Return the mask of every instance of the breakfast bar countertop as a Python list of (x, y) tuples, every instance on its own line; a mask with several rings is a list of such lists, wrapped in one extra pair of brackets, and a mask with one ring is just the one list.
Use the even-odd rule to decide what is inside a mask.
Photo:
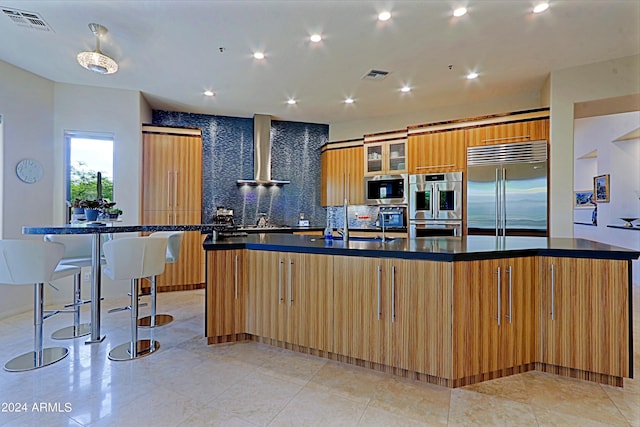
[(203, 245), (205, 250), (220, 250), (243, 249), (337, 255), (445, 261), (465, 261), (527, 256), (556, 256), (561, 257), (633, 260), (640, 258), (640, 251), (623, 248), (584, 239), (564, 238), (471, 236), (457, 237), (441, 237), (410, 239), (396, 238), (383, 243), (379, 240), (351, 238), (347, 245), (340, 239), (326, 240), (319, 236), (262, 233), (249, 235), (244, 237), (233, 237), (214, 241), (208, 236)]

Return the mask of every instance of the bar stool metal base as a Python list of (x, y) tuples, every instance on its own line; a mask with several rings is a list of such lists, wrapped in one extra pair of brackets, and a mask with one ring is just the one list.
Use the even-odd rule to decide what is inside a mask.
[(77, 326), (74, 325), (60, 329), (51, 334), (51, 338), (59, 340), (70, 339), (76, 338), (88, 335), (91, 333), (91, 323), (84, 323)]
[(7, 362), (4, 366), (4, 370), (11, 372), (21, 372), (35, 369), (50, 365), (63, 359), (68, 355), (69, 349), (62, 347), (52, 347), (42, 349), (42, 359), (40, 364), (38, 360), (38, 352), (33, 351), (23, 354)]
[(147, 356), (158, 350), (160, 348), (160, 344), (158, 341), (145, 339), (136, 341), (137, 355), (132, 357), (131, 350), (131, 343), (129, 342), (120, 345), (112, 349), (109, 353), (109, 360), (122, 361), (132, 360)]
[(155, 316), (155, 325), (151, 327), (152, 316), (146, 316), (138, 319), (137, 325), (140, 327), (150, 327), (148, 328), (154, 327), (163, 326), (172, 322), (175, 318), (171, 315), (165, 314), (159, 314)]

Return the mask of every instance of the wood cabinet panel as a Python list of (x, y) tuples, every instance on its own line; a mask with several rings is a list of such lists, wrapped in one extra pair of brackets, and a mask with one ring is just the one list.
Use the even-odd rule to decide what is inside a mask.
[(536, 345), (535, 264), (531, 258), (515, 258), (509, 259), (461, 262), (455, 263), (453, 301), (453, 323), (454, 333), (453, 356), (454, 378), (461, 378), (498, 371), (534, 362)]
[(479, 127), (466, 130), (466, 139), (468, 147), (484, 145), (491, 145), (509, 143), (515, 143), (542, 140), (549, 140), (549, 119), (534, 120), (505, 123)]
[(387, 268), (391, 285), (389, 290), (391, 297), (390, 309), (392, 313), (387, 357), (389, 365), (442, 378), (451, 378), (450, 356), (452, 351), (451, 307), (453, 267), (451, 263), (424, 261), (396, 260), (387, 260)]
[(629, 282), (627, 261), (546, 257), (542, 257), (540, 269), (542, 278), (542, 345), (542, 361), (549, 364), (620, 377), (629, 376), (628, 325), (629, 319), (628, 300)]
[[(201, 224), (202, 185), (202, 143), (201, 136), (143, 132), (142, 189), (141, 222), (145, 224)], [(165, 273), (158, 278), (159, 291), (169, 286), (200, 285), (204, 280), (203, 264), (204, 260), (204, 252), (202, 248), (203, 235), (196, 232), (188, 232), (184, 235), (178, 262), (166, 266)]]
[(208, 251), (207, 256), (207, 305), (208, 309), (207, 326), (207, 337), (219, 337), (242, 333), (246, 332), (246, 299), (247, 295), (244, 277), (244, 256), (245, 250), (230, 250), (226, 251)]
[(382, 313), (388, 312), (387, 307), (382, 305), (387, 299), (382, 296), (382, 264), (384, 260), (374, 258), (334, 256), (334, 352), (338, 354), (379, 363), (383, 363), (386, 359), (386, 345), (385, 326), (382, 320)]
[(283, 341), (286, 337), (286, 314), (285, 309), (282, 276), (284, 267), (279, 252), (261, 251), (254, 251), (247, 251), (248, 273), (247, 279), (249, 296), (248, 332), (255, 335)]
[(350, 204), (362, 204), (364, 200), (364, 179), (362, 157), (363, 159), (363, 146), (349, 148), (329, 149), (322, 153), (321, 158), (321, 204), (324, 206), (339, 206), (343, 205), (345, 194), (344, 190), (345, 186), (345, 179), (347, 182), (347, 194)]
[(466, 153), (465, 130), (453, 130), (412, 136), (408, 137), (408, 169), (410, 174), (422, 174), (457, 171), (464, 171), (466, 167)]

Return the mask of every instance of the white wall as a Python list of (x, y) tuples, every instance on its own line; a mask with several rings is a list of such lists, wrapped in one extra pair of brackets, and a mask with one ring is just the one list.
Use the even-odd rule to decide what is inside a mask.
[[(2, 218), (3, 228), (1, 237), (5, 239), (26, 238), (21, 232), (22, 225), (48, 224), (52, 222), (53, 185), (55, 177), (54, 172), (52, 137), (54, 93), (52, 82), (0, 61), (0, 111), (3, 117), (2, 170)], [(0, 317), (9, 316), (32, 307), (33, 287), (13, 287), (0, 285), (2, 294), (0, 301)], [(18, 179), (15, 173), (16, 164), (23, 158), (33, 158), (42, 164), (44, 171), (43, 180), (33, 184), (25, 184)], [(33, 239), (43, 239), (34, 235)]]
[[(42, 236), (24, 236), (21, 231), (23, 225), (60, 225), (64, 223), (65, 196), (64, 185), (64, 130), (74, 130), (106, 132), (114, 134), (114, 195), (119, 207), (125, 211), (124, 220), (128, 223), (137, 223), (140, 197), (141, 121), (151, 122), (151, 109), (139, 92), (55, 83), (1, 61), (0, 62), (0, 112), (3, 118), (2, 169), (2, 208), (3, 238), (22, 238), (42, 239)], [(32, 308), (33, 291), (31, 287), (13, 287), (3, 286), (0, 301), (0, 319)], [(44, 178), (36, 184), (24, 184), (15, 176), (15, 166), (22, 158), (34, 158), (43, 165)], [(48, 303), (71, 300), (70, 281), (61, 281), (61, 293), (54, 293), (47, 287), (45, 296)], [(103, 288), (105, 296), (126, 294), (127, 284), (123, 282), (113, 288), (106, 278)], [(88, 288), (83, 290), (88, 297)]]
[(623, 58), (555, 71), (551, 75), (550, 174), (551, 185), (550, 194), (550, 215), (551, 235), (555, 237), (573, 237), (573, 188), (574, 166), (573, 162), (574, 120), (574, 103), (590, 101), (640, 93), (640, 55)]
[[(574, 225), (574, 236), (585, 238), (617, 246), (640, 250), (640, 231), (613, 229), (606, 225), (624, 225), (620, 217), (640, 217), (640, 139), (616, 142), (612, 142), (619, 137), (640, 127), (640, 111), (585, 118), (575, 120), (574, 135), (574, 151), (575, 155), (574, 188), (580, 190), (592, 188), (594, 176), (610, 174), (610, 201), (606, 203), (598, 203), (598, 227)], [(576, 209), (574, 213), (574, 219), (579, 222), (590, 221), (592, 209)], [(640, 261), (634, 261), (634, 283), (640, 283)], [(597, 149), (597, 158), (577, 159), (583, 155)]]

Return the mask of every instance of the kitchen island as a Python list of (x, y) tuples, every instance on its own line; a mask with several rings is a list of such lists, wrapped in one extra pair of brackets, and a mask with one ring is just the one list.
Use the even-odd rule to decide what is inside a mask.
[(210, 344), (249, 339), (450, 387), (455, 387), (535, 369), (622, 387), (624, 378), (633, 376), (631, 317), (631, 260), (639, 258), (639, 252), (581, 239), (486, 236), (396, 239), (383, 243), (378, 240), (327, 241), (312, 235), (259, 234), (217, 241), (205, 240), (207, 305), (206, 335)]

